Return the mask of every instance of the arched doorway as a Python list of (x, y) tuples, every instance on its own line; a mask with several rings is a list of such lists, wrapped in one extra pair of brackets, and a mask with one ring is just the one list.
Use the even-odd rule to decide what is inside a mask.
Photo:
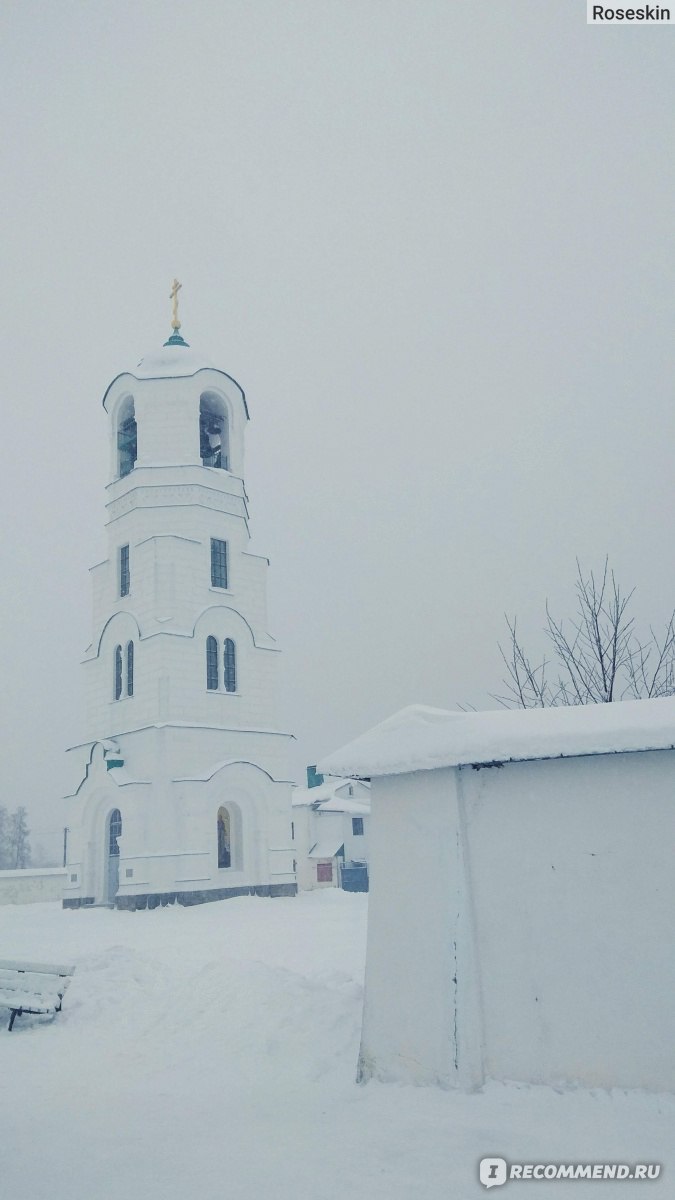
[(109, 904), (113, 904), (119, 887), (119, 860), (120, 852), (118, 840), (122, 833), (122, 820), (120, 811), (116, 809), (111, 812), (106, 825), (106, 854), (107, 860), (106, 883), (106, 899)]

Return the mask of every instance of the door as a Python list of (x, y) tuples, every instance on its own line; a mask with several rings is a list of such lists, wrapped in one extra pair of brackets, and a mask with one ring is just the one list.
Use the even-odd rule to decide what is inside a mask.
[(122, 820), (120, 811), (116, 809), (109, 816), (107, 835), (107, 902), (113, 904), (118, 891), (119, 881), (119, 860), (120, 852), (117, 838), (122, 834)]

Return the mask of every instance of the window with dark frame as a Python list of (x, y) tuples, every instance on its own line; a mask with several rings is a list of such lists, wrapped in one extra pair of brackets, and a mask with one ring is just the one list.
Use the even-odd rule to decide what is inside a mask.
[(228, 585), (227, 541), (211, 538), (211, 586), (226, 589)]
[(119, 856), (120, 852), (117, 839), (122, 835), (122, 819), (120, 810), (114, 809), (110, 816), (109, 833), (109, 857), (115, 857)]
[(353, 836), (363, 836), (364, 830), (363, 817), (352, 817), (352, 832)]
[(228, 868), (232, 865), (231, 848), (231, 826), (230, 815), (227, 809), (221, 808), (218, 813), (217, 818), (217, 837), (218, 865), (219, 869)]
[(228, 638), (224, 643), (224, 685), (227, 692), (236, 692), (236, 668), (235, 645), (233, 640)]
[(120, 597), (128, 596), (130, 589), (130, 568), (129, 545), (125, 545), (120, 548), (119, 579), (119, 591)]
[(218, 690), (218, 678), (219, 674), (218, 655), (218, 643), (216, 637), (208, 636), (206, 643), (206, 662), (207, 684), (207, 690)]
[(317, 882), (332, 882), (333, 878), (333, 867), (331, 862), (317, 863)]
[(114, 699), (118, 700), (122, 697), (123, 675), (123, 668), (122, 647), (119, 645), (115, 647), (114, 656)]
[(134, 645), (133, 641), (129, 641), (126, 648), (127, 666), (127, 696), (133, 696), (134, 692)]

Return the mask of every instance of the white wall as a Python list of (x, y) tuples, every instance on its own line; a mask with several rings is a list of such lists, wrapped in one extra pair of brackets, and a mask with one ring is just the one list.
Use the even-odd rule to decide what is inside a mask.
[(313, 838), (312, 831), (311, 818), (314, 814), (309, 806), (297, 805), (292, 808), (293, 840), (292, 838), (293, 855), (296, 866), (296, 876), (299, 889), (304, 890), (310, 890), (316, 886), (316, 868), (314, 860), (310, 860), (308, 856), (311, 847), (317, 839)]
[(509, 764), (499, 768), (450, 768), (373, 780), (368, 951), (361, 1065), (362, 1075), (471, 1087), (486, 1078), (675, 1091), (675, 869), (675, 751), (660, 751)]
[[(206, 892), (243, 887), (295, 885), (290, 824), (290, 784), (271, 780), (264, 770), (249, 763), (232, 762), (204, 780), (170, 781), (158, 773), (152, 785), (125, 783), (126, 769), (107, 771), (101, 746), (95, 746), (87, 778), (71, 802), (66, 895), (67, 901), (107, 901), (107, 822), (112, 809), (119, 809), (122, 820), (119, 866), (119, 898), (177, 892)], [(239, 829), (233, 827), (233, 860), (231, 868), (217, 867), (217, 813), (222, 805), (238, 815)], [(168, 738), (173, 730), (154, 731)]]
[(499, 770), (461, 771), (466, 807), (470, 867), (482, 981), (486, 1074), (491, 1077), (550, 1081), (558, 1079), (592, 1085), (675, 1089), (675, 944), (672, 921), (675, 910), (675, 753), (668, 751), (513, 764)]
[(0, 905), (13, 904), (24, 904), (36, 902), (60, 901), (63, 896), (67, 873), (64, 868), (29, 868), (18, 870), (0, 870)]
[[(345, 861), (368, 862), (369, 854), (369, 833), (370, 811), (359, 813), (354, 811), (343, 814), (343, 840), (345, 851)], [(359, 818), (363, 821), (363, 834), (357, 836), (353, 832), (353, 818)]]
[[(464, 934), (464, 866), (457, 837), (458, 809), (454, 773), (449, 770), (371, 780), (370, 880), (364, 1019), (358, 1076), (363, 1079), (403, 1080), (444, 1086), (476, 1083), (475, 1068), (455, 1051), (456, 978), (459, 978), (459, 963), (468, 952)], [(469, 974), (460, 963), (463, 989), (469, 981)]]

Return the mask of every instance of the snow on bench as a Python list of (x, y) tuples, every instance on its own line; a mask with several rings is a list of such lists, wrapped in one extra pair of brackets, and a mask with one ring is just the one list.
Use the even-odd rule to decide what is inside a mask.
[(16, 1017), (25, 1014), (46, 1014), (60, 1012), (62, 1005), (62, 1000), (75, 970), (75, 966), (68, 966), (0, 960), (0, 1008), (11, 1010), (8, 1031), (12, 1030)]

